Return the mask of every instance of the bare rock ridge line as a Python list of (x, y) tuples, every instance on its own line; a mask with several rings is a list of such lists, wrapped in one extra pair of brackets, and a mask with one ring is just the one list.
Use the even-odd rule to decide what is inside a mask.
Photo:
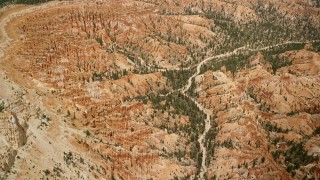
[(193, 98), (191, 97), (186, 93), (191, 86), (192, 82), (192, 79), (196, 77), (200, 73), (201, 69), (201, 66), (208, 62), (208, 61), (219, 58), (227, 57), (238, 53), (239, 50), (246, 50), (250, 52), (266, 50), (276, 47), (289, 44), (310, 43), (319, 42), (320, 40), (314, 40), (312, 41), (301, 42), (295, 41), (288, 41), (286, 42), (268, 46), (262, 48), (254, 49), (246, 48), (246, 46), (243, 46), (236, 49), (234, 51), (221, 54), (207, 58), (200, 62), (197, 66), (197, 71), (188, 79), (188, 83), (184, 88), (180, 89), (181, 92), (195, 103), (199, 109), (205, 113), (207, 117), (204, 121), (205, 121), (205, 129), (203, 133), (199, 137), (198, 141), (200, 144), (200, 148), (202, 152), (202, 159), (200, 173), (200, 178), (203, 179), (204, 175), (207, 171), (206, 161), (207, 157), (207, 151), (204, 144), (204, 139), (206, 134), (207, 134), (211, 127), (210, 120), (212, 113), (209, 109), (205, 109), (202, 105)]

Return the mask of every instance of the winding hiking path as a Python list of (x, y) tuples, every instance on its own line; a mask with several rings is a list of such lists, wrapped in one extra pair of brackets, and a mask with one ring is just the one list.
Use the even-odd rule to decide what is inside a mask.
[(204, 108), (197, 100), (192, 97), (191, 97), (186, 93), (191, 86), (192, 84), (192, 79), (199, 75), (201, 70), (202, 65), (203, 65), (209, 61), (215, 59), (217, 59), (231, 56), (232, 55), (239, 54), (240, 51), (243, 50), (247, 52), (251, 52), (258, 51), (266, 50), (283, 45), (291, 44), (308, 43), (316, 42), (320, 42), (320, 40), (315, 40), (311, 41), (303, 42), (293, 41), (289, 41), (277, 44), (255, 49), (246, 48), (246, 46), (243, 46), (236, 49), (231, 52), (229, 52), (207, 58), (202, 61), (197, 65), (197, 69), (195, 73), (188, 79), (188, 83), (186, 86), (178, 90), (183, 94), (189, 98), (196, 104), (198, 108), (206, 114), (205, 124), (205, 128), (203, 133), (199, 136), (198, 142), (200, 143), (200, 149), (202, 153), (202, 162), (200, 172), (200, 179), (204, 179), (204, 175), (207, 171), (206, 161), (207, 157), (207, 150), (204, 144), (204, 140), (206, 135), (210, 129), (211, 128), (210, 117), (211, 117), (213, 112), (209, 109)]

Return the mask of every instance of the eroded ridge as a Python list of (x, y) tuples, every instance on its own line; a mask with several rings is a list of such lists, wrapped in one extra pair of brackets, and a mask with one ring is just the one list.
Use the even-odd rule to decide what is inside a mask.
[(298, 179), (318, 177), (317, 157), (319, 126), (319, 40), (319, 9), (317, 3), (301, 1), (297, 2), (257, 2), (248, 0), (239, 2), (211, 1), (141, 1), (121, 0), (94, 2), (51, 2), (34, 6), (11, 6), (1, 10), (0, 19), (1, 36), (0, 73), (0, 104), (2, 128), (6, 129), (1, 135), (1, 164), (2, 171), (0, 176), (6, 179), (42, 178), (101, 179), (185, 179), (191, 178), (208, 179), (235, 179), (262, 178)]

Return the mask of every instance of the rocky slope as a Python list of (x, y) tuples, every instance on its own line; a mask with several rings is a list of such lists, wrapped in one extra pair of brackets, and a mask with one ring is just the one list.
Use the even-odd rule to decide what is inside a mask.
[(319, 41), (319, 4), (315, 1), (257, 1), (253, 0), (231, 1), (147, 0), (141, 1), (121, 0), (96, 2), (88, 1), (61, 2), (55, 1), (34, 6), (17, 5), (4, 7), (0, 12), (0, 117), (1, 123), (0, 144), (0, 179), (149, 179), (199, 178), (236, 179), (298, 179), (319, 177), (318, 155), (319, 151), (319, 70), (320, 66)]
[(313, 142), (318, 139), (317, 130), (319, 126), (318, 120), (319, 116), (319, 66), (320, 58), (318, 53), (305, 49), (296, 51), (288, 51), (276, 55), (278, 60), (288, 59), (292, 64), (280, 68), (273, 72), (272, 67), (263, 54), (259, 53), (250, 57), (246, 67), (237, 71), (234, 75), (224, 67), (216, 71), (208, 71), (196, 77), (195, 82), (196, 86), (195, 91), (198, 96), (198, 101), (215, 114), (214, 121), (218, 130), (215, 140), (214, 150), (208, 155), (211, 160), (209, 164), (208, 177), (224, 178), (252, 178), (265, 179), (272, 178), (289, 179), (293, 178), (298, 179), (306, 177), (310, 178), (314, 176), (314, 170), (317, 165), (317, 153), (311, 150), (319, 148), (317, 143), (311, 145), (309, 141)]
[(25, 129), (20, 125), (18, 120), (14, 114), (10, 115), (9, 113), (5, 111), (5, 112), (1, 113), (1, 126), (2, 130), (1, 139), (1, 143), (2, 147), (1, 148), (2, 152), (1, 153), (1, 167), (2, 171), (9, 171), (14, 162), (15, 157), (17, 153), (17, 149), (22, 146), (26, 143), (26, 136)]

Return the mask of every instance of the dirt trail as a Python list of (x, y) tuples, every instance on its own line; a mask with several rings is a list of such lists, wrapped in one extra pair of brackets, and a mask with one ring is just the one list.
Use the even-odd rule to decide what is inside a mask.
[(188, 97), (196, 104), (198, 108), (206, 114), (205, 124), (205, 128), (204, 132), (200, 135), (198, 141), (200, 144), (200, 148), (202, 152), (202, 161), (200, 173), (200, 178), (203, 179), (204, 177), (204, 175), (207, 171), (207, 167), (205, 163), (206, 161), (207, 156), (207, 152), (206, 148), (204, 144), (205, 135), (207, 134), (211, 127), (210, 120), (211, 114), (212, 116), (212, 111), (206, 109), (193, 98), (191, 97), (186, 93), (189, 88), (190, 88), (192, 83), (192, 79), (197, 76), (200, 72), (201, 70), (201, 66), (211, 60), (218, 58), (227, 57), (235, 54), (238, 53), (239, 50), (245, 49), (245, 46), (238, 48), (231, 52), (228, 52), (224, 54), (222, 54), (207, 58), (200, 62), (197, 66), (197, 70), (188, 80), (188, 84), (181, 90), (180, 90), (184, 95)]
[(206, 114), (205, 125), (205, 129), (203, 133), (199, 136), (198, 142), (200, 143), (200, 147), (202, 154), (202, 162), (200, 171), (200, 175), (199, 173), (201, 179), (204, 179), (204, 175), (207, 171), (207, 167), (205, 163), (207, 158), (207, 150), (204, 144), (205, 135), (207, 134), (211, 127), (210, 118), (212, 114), (212, 112), (210, 109), (206, 109), (193, 98), (191, 97), (186, 93), (191, 86), (193, 77), (194, 78), (200, 74), (201, 66), (211, 60), (216, 59), (227, 57), (233, 55), (241, 53), (239, 51), (243, 50), (247, 52), (251, 52), (258, 51), (266, 50), (283, 45), (292, 44), (306, 43), (319, 42), (320, 40), (315, 40), (311, 41), (303, 42), (293, 41), (289, 41), (281, 43), (274, 45), (267, 46), (262, 48), (252, 49), (245, 47), (247, 46), (240, 47), (234, 50), (233, 51), (218, 55), (207, 58), (200, 62), (197, 66), (197, 70), (188, 80), (188, 84), (183, 88), (178, 91), (180, 91), (186, 96), (190, 98), (197, 106), (198, 108)]

